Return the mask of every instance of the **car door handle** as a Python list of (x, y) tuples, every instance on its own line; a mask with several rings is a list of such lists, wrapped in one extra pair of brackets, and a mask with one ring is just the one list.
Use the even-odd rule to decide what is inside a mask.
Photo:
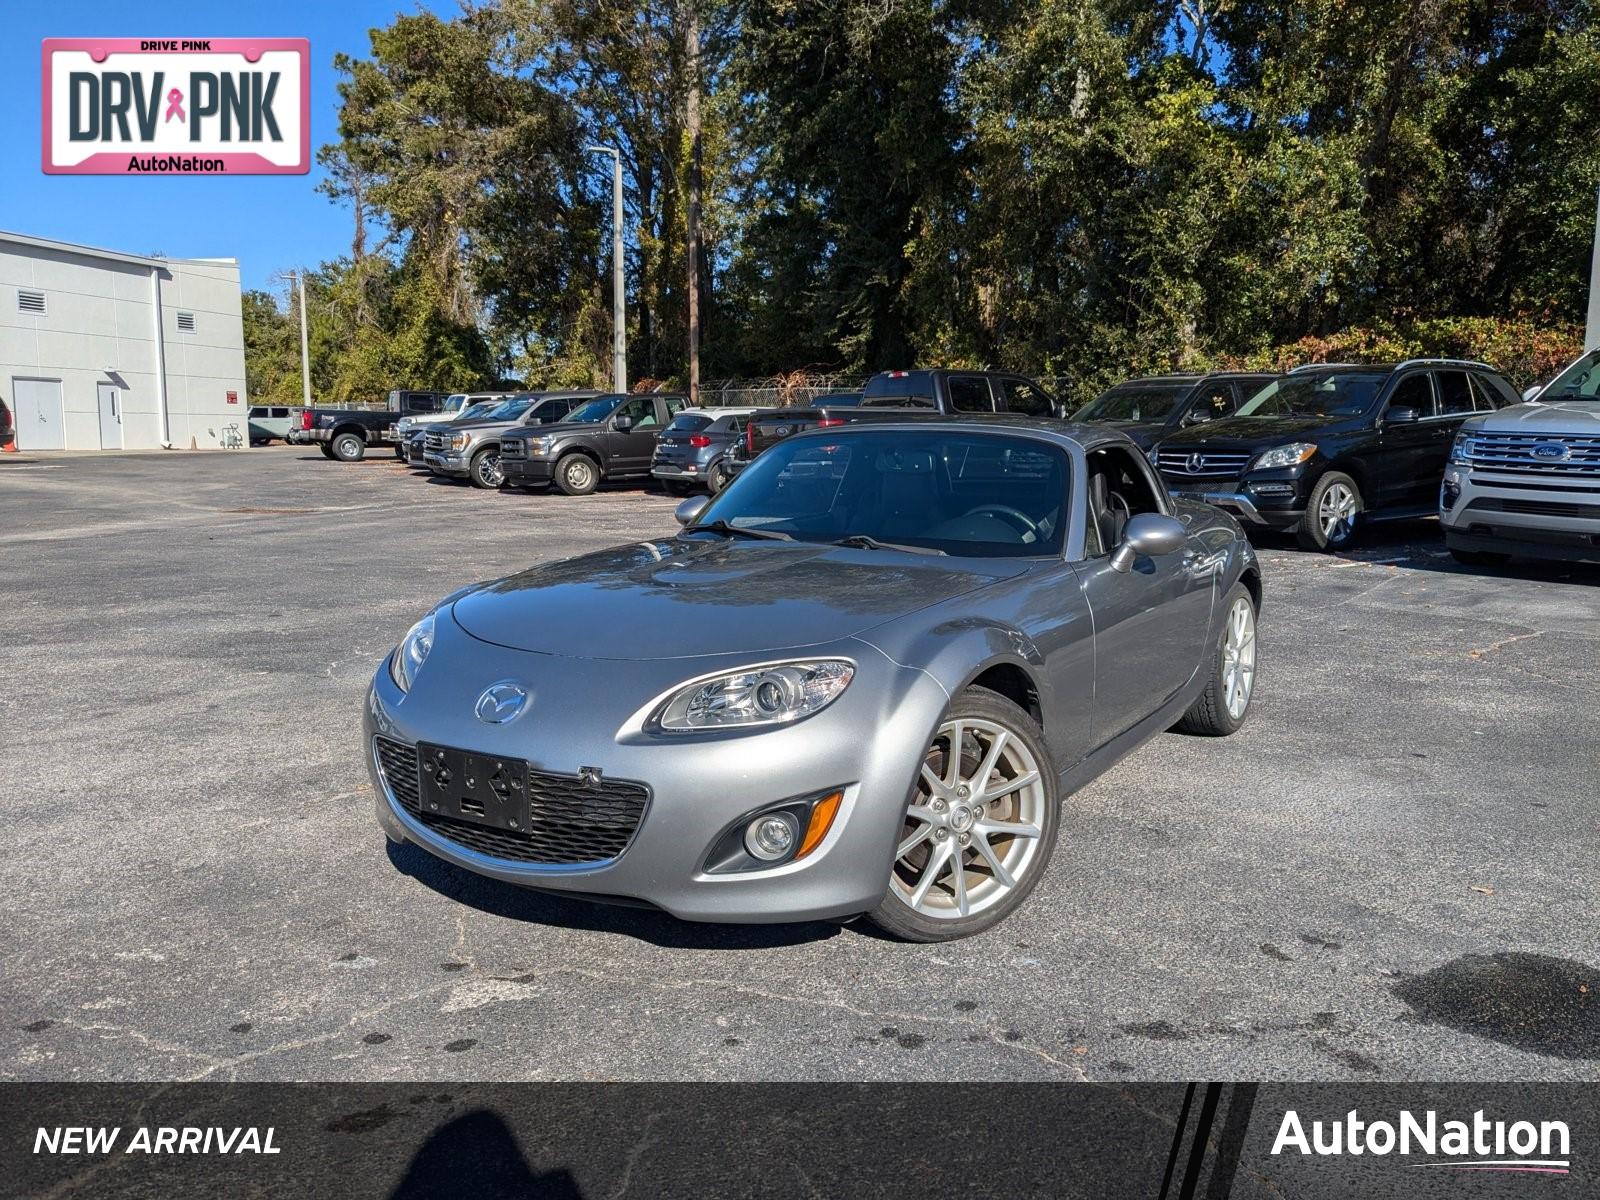
[(1217, 552), (1205, 554), (1192, 550), (1186, 550), (1181, 558), (1185, 571), (1194, 578), (1205, 578), (1217, 574), (1226, 558), (1226, 552)]

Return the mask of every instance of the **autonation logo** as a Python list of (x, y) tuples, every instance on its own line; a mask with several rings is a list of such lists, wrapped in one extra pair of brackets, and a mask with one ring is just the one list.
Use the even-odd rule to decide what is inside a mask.
[(1488, 1119), (1480, 1109), (1469, 1120), (1441, 1120), (1432, 1109), (1419, 1116), (1408, 1110), (1400, 1110), (1394, 1120), (1364, 1121), (1355, 1109), (1337, 1121), (1312, 1120), (1309, 1132), (1297, 1111), (1288, 1109), (1284, 1115), (1271, 1152), (1275, 1156), (1294, 1150), (1305, 1156), (1423, 1156), (1455, 1160), (1406, 1164), (1459, 1170), (1567, 1175), (1570, 1168), (1570, 1131), (1563, 1121), (1506, 1121)]

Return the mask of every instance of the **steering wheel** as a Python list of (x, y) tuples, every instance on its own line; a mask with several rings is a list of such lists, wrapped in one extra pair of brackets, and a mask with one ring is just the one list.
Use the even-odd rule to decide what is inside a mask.
[(984, 504), (965, 513), (963, 517), (971, 517), (985, 514), (1014, 519), (1021, 525), (1023, 534), (1037, 537), (1039, 530), (1039, 524), (1015, 507), (999, 504)]

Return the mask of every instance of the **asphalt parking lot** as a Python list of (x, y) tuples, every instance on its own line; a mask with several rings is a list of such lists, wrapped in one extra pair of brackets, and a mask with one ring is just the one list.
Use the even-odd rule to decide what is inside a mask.
[(670, 497), (633, 488), (577, 499), (488, 494), (420, 478), (385, 456), (346, 466), (299, 449), (241, 453), (9, 456), (0, 461), (3, 804), (0, 1079), (1184, 1079), (1593, 1080), (1600, 1077), (1599, 821), (1600, 571), (1536, 566), (1472, 573), (1455, 566), (1427, 522), (1388, 530), (1345, 557), (1308, 556), (1282, 540), (1266, 546), (1261, 678), (1251, 722), (1231, 740), (1164, 735), (1068, 802), (1057, 859), (1030, 903), (991, 935), (940, 947), (892, 944), (851, 926), (713, 927), (527, 893), (457, 871), (411, 848), (390, 852), (373, 820), (357, 725), (369, 674), (408, 623), (451, 589), (537, 561), (673, 531)]

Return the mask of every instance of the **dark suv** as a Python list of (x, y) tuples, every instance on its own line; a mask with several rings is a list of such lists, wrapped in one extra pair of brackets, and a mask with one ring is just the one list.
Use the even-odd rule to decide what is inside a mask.
[(1113, 386), (1074, 414), (1073, 420), (1116, 427), (1147, 451), (1157, 441), (1181, 429), (1231, 416), (1239, 407), (1278, 376), (1271, 373), (1217, 372), (1205, 374), (1176, 374), (1136, 378)]
[(1171, 435), (1155, 445), (1154, 460), (1173, 493), (1199, 498), (1232, 512), (1247, 525), (1295, 532), (1302, 547), (1332, 551), (1349, 545), (1362, 521), (1416, 517), (1435, 513), (1439, 489), (1454, 436), (1467, 417), (1518, 402), (1512, 386), (1486, 363), (1448, 359), (1415, 359), (1388, 365), (1312, 364), (1295, 370), (1266, 386), (1229, 417)]
[(573, 409), (561, 423), (534, 429), (510, 431), (500, 441), (500, 462), (504, 484), (539, 489), (552, 483), (566, 495), (585, 495), (594, 491), (601, 481), (649, 477), (658, 436), (687, 404), (687, 398), (679, 394), (605, 394)]

